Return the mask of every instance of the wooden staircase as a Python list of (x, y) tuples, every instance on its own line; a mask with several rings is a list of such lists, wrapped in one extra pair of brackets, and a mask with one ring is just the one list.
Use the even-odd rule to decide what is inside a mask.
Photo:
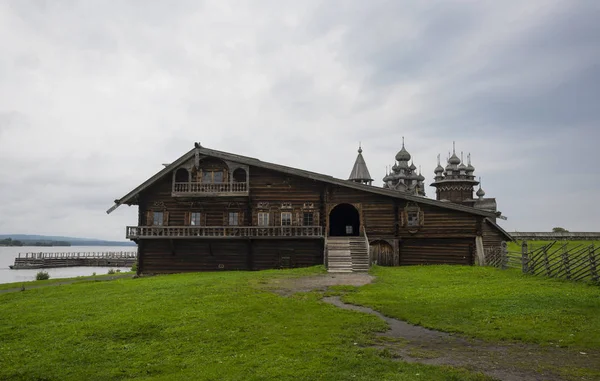
[(369, 255), (366, 243), (364, 237), (327, 237), (327, 264), (328, 272), (333, 273), (367, 272), (369, 269)]

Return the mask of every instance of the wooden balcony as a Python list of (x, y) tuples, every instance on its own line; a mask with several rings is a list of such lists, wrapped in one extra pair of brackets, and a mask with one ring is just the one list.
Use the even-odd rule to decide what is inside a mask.
[(139, 239), (178, 239), (201, 238), (218, 239), (241, 238), (323, 238), (323, 230), (321, 226), (212, 226), (128, 226), (126, 229), (126, 238), (134, 240)]
[(181, 182), (173, 182), (172, 197), (215, 197), (248, 196), (248, 184), (244, 182), (216, 183)]

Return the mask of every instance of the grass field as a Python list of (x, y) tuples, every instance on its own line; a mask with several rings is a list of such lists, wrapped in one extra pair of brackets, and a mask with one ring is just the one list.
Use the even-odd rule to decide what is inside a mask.
[(17, 380), (121, 380), (134, 378), (148, 380), (468, 380), (485, 380), (483, 376), (449, 368), (404, 363), (391, 359), (375, 349), (366, 347), (375, 332), (386, 329), (385, 323), (374, 316), (343, 310), (321, 302), (317, 293), (307, 293), (284, 297), (258, 289), (275, 278), (321, 273), (322, 267), (285, 271), (201, 273), (82, 283), (34, 289), (0, 295), (0, 379)]
[[(576, 246), (585, 247), (592, 245), (596, 247), (600, 247), (600, 241), (557, 241), (557, 243), (553, 246), (553, 250), (557, 249), (566, 243), (567, 245), (567, 249), (575, 248)], [(554, 241), (540, 241), (528, 241), (528, 249), (531, 251), (554, 242)], [(508, 250), (512, 252), (520, 253), (521, 249), (522, 241), (517, 241), (513, 242), (508, 242)]]
[(121, 272), (113, 274), (107, 274), (87, 276), (83, 276), (71, 278), (52, 278), (47, 280), (43, 280), (37, 281), (38, 280), (31, 281), (7, 283), (0, 284), (0, 290), (5, 290), (18, 288), (25, 287), (26, 289), (53, 284), (63, 283), (67, 282), (71, 283), (90, 282), (101, 280), (105, 280), (114, 278), (115, 276), (128, 275), (134, 275), (134, 272)]
[[(556, 277), (566, 278), (566, 269), (562, 254), (567, 253), (570, 276), (574, 276), (579, 281), (594, 282), (594, 276), (591, 270), (589, 257), (590, 247), (594, 248), (596, 258), (600, 263), (600, 241), (527, 241), (529, 256), (529, 261), (528, 265), (530, 273), (538, 275)], [(521, 247), (522, 241), (508, 243), (509, 258), (508, 267), (522, 268), (521, 257)], [(545, 246), (549, 247), (545, 251), (539, 250)]]
[(449, 332), (458, 332), (488, 340), (512, 340), (549, 345), (557, 345), (575, 348), (591, 348), (600, 349), (600, 287), (592, 285), (524, 275), (518, 270), (500, 270), (489, 267), (437, 266), (415, 266), (394, 268), (376, 267), (371, 272), (378, 277), (375, 283), (361, 287), (355, 292), (347, 294), (344, 298), (346, 302), (368, 306), (388, 315), (416, 324)]

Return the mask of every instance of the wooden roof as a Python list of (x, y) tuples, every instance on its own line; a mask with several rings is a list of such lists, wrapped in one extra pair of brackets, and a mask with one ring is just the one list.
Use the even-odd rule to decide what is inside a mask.
[(371, 181), (373, 181), (367, 167), (366, 163), (362, 154), (362, 150), (363, 149), (359, 148), (357, 157), (348, 180)]
[(485, 221), (492, 226), (502, 233), (504, 236), (508, 238), (508, 240), (513, 241), (514, 241), (514, 237), (512, 236), (501, 227), (495, 222), (494, 221), (489, 219), (490, 218), (485, 218)]
[(144, 182), (121, 198), (116, 200), (115, 203), (107, 212), (109, 214), (122, 204), (132, 204), (132, 200), (141, 192), (193, 157), (197, 151), (201, 155), (208, 156), (239, 163), (280, 172), (301, 177), (357, 190), (420, 203), (457, 211), (488, 217), (495, 217), (496, 213), (449, 202), (440, 201), (374, 186), (366, 185), (351, 181), (335, 178), (331, 176), (262, 161), (258, 159), (211, 149), (203, 147), (198, 147), (191, 150)]

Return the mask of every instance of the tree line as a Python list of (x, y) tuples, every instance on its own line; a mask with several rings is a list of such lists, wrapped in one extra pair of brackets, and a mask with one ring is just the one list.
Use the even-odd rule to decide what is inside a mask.
[(67, 241), (39, 241), (17, 240), (13, 240), (12, 238), (0, 239), (0, 246), (48, 246), (46, 247), (55, 246), (71, 246), (71, 243)]

